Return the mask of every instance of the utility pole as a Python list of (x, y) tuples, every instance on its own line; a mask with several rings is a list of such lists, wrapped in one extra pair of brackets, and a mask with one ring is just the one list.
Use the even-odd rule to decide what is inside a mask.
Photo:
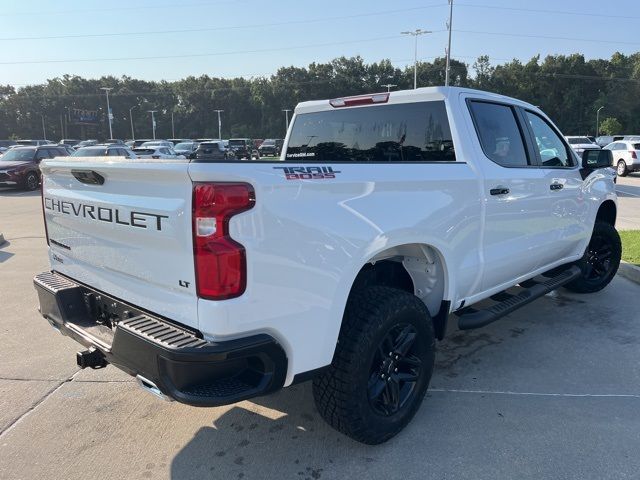
[(450, 70), (451, 43), (452, 31), (452, 22), (453, 4), (453, 0), (448, 0), (449, 2), (450, 10), (449, 15), (449, 19), (447, 23), (448, 33), (448, 46), (446, 50), (446, 63), (445, 82), (445, 86), (449, 86)]
[(152, 125), (153, 138), (155, 141), (156, 137), (156, 123), (154, 114), (158, 111), (154, 110), (152, 110), (147, 112), (151, 113)]
[(105, 91), (106, 95), (107, 108), (109, 127), (110, 139), (113, 139), (112, 127), (112, 123), (113, 115), (110, 108), (109, 99), (109, 91), (113, 89), (110, 87), (101, 87), (100, 89), (104, 91)]
[(41, 114), (42, 123), (43, 135), (43, 139), (46, 140), (47, 140), (46, 135), (46, 131), (45, 124), (44, 115)]
[(216, 109), (215, 112), (217, 112), (218, 118), (218, 131), (219, 135), (218, 136), (218, 140), (222, 140), (221, 129), (221, 116), (220, 114), (225, 111), (224, 110)]
[(415, 31), (404, 31), (399, 33), (405, 35), (409, 35), (413, 36), (415, 41), (414, 46), (414, 89), (418, 88), (417, 87), (417, 44), (418, 36), (425, 34), (429, 34), (433, 32), (420, 29), (416, 29)]
[(281, 111), (285, 112), (285, 135), (288, 130), (289, 120), (289, 112), (291, 112), (291, 109), (284, 109)]
[(131, 129), (132, 140), (135, 140), (134, 124), (132, 114), (132, 110), (138, 107), (136, 106), (134, 106), (129, 109), (129, 113)]
[(171, 118), (172, 132), (172, 138), (176, 139), (175, 138), (174, 120), (174, 113), (172, 110), (171, 114)]
[(596, 137), (600, 136), (599, 135), (599, 115), (600, 111), (604, 108), (604, 105), (597, 109), (596, 120)]
[(397, 86), (396, 84), (385, 84), (380, 86), (385, 87), (387, 88), (387, 92), (390, 92), (390, 89)]

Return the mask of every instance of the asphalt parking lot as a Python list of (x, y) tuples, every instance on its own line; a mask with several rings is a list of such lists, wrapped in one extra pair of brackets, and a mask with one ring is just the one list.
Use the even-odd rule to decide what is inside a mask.
[[(637, 306), (640, 286), (618, 277), (606, 290), (586, 297), (558, 290), (483, 330), (451, 333), (438, 347), (437, 367), (430, 391), (415, 419), (403, 433), (383, 446), (369, 447), (354, 442), (330, 429), (316, 413), (308, 382), (270, 396), (225, 407), (201, 409), (161, 401), (139, 389), (132, 379), (112, 367), (97, 371), (79, 371), (75, 364), (76, 343), (54, 332), (39, 315), (31, 277), (48, 268), (39, 194), (0, 190), (0, 230), (7, 240), (0, 253), (0, 479), (197, 479), (206, 478), (237, 479), (431, 478), (472, 479), (518, 478), (593, 479), (638, 478), (640, 470), (640, 317)], [(640, 228), (640, 174), (619, 180), (621, 228)]]

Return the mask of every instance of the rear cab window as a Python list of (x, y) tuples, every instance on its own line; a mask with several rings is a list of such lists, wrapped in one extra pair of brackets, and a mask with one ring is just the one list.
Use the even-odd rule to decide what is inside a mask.
[(294, 120), (285, 155), (285, 161), (298, 162), (422, 162), (455, 161), (456, 157), (444, 101), (423, 102), (379, 105), (366, 107), (356, 107), (298, 114)]

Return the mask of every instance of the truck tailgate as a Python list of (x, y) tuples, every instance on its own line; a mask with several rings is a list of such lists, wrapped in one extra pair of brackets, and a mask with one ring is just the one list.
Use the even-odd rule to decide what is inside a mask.
[(43, 183), (43, 205), (50, 246), (50, 259), (54, 270), (120, 299), (187, 325), (197, 328), (197, 300), (195, 289), (191, 218), (192, 183), (188, 173), (188, 161), (146, 160), (132, 160), (110, 157), (71, 158), (42, 161)]

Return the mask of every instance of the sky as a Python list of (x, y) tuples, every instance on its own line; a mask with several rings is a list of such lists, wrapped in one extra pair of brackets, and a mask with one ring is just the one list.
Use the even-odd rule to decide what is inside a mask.
[[(418, 58), (429, 61), (444, 54), (447, 41), (446, 24), (449, 12), (448, 0), (412, 0), (391, 2), (378, 0), (273, 0), (269, 2), (254, 0), (56, 0), (3, 0), (0, 15), (0, 83), (21, 86), (38, 83), (65, 74), (94, 78), (104, 75), (127, 76), (147, 80), (177, 80), (186, 76), (253, 77), (270, 75), (282, 66), (305, 66), (312, 62), (326, 62), (336, 57), (361, 55), (368, 63), (388, 58), (400, 68), (413, 63), (414, 39), (399, 32), (419, 28), (434, 31), (418, 39)], [(454, 0), (451, 56), (470, 65), (479, 55), (487, 54), (494, 65), (516, 58), (525, 61), (536, 55), (583, 53), (587, 58), (608, 58), (616, 51), (628, 54), (640, 51), (640, 38), (637, 34), (640, 20), (640, 2), (636, 0), (611, 0), (607, 2), (568, 0), (511, 1), (507, 0)]]

